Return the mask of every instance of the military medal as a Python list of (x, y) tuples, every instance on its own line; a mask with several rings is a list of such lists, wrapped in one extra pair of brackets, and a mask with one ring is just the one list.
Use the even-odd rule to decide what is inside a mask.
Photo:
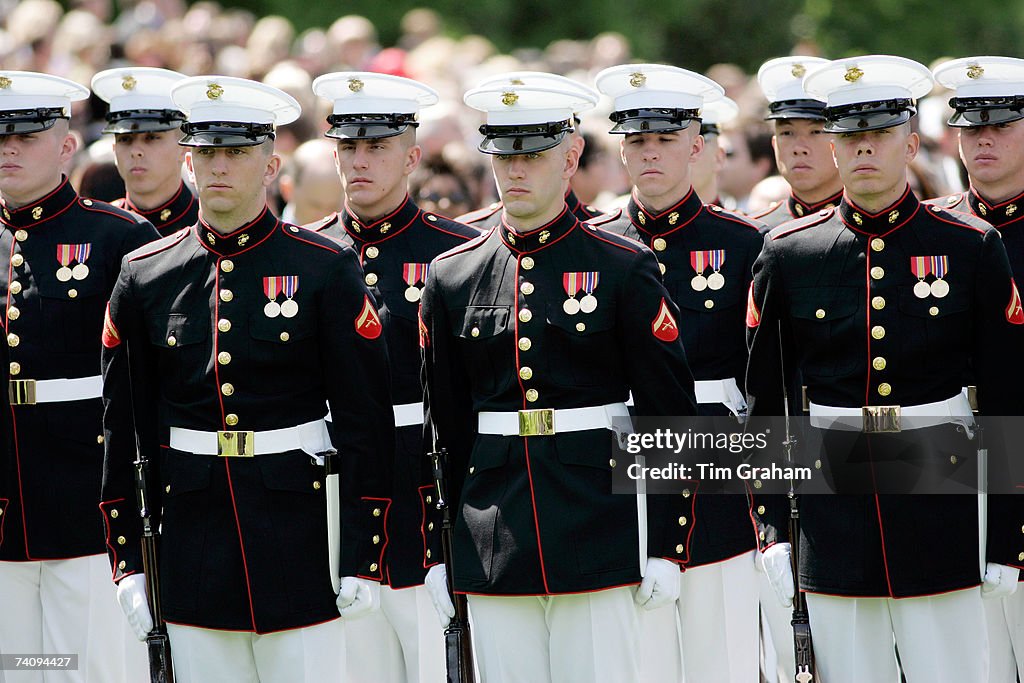
[(690, 256), (691, 265), (698, 274), (691, 279), (691, 288), (695, 291), (700, 292), (708, 289), (708, 281), (703, 274), (707, 267), (706, 251), (691, 251)]
[(281, 278), (277, 277), (263, 277), (263, 283), (264, 291), (269, 301), (264, 307), (264, 314), (269, 318), (277, 318), (281, 313), (281, 307), (276, 301), (281, 288)]
[(85, 279), (89, 273), (89, 269), (85, 262), (89, 257), (91, 250), (91, 243), (77, 244), (74, 249), (75, 251), (74, 258), (78, 263), (74, 267), (71, 272), (73, 279), (80, 281)]
[(587, 293), (580, 299), (579, 306), (581, 311), (586, 314), (592, 313), (597, 308), (598, 302), (596, 298), (592, 293), (598, 284), (599, 278), (599, 272), (587, 272), (583, 274), (583, 282), (582, 289)]
[(931, 294), (937, 298), (943, 298), (948, 295), (950, 288), (949, 284), (942, 278), (948, 270), (948, 256), (945, 255), (941, 256), (931, 256), (932, 271), (936, 278), (931, 284), (930, 288)]
[(299, 284), (299, 280), (298, 276), (283, 276), (283, 292), (288, 299), (280, 305), (280, 314), (286, 318), (293, 318), (298, 314), (299, 307), (293, 298), (298, 289)]
[(928, 257), (915, 256), (911, 258), (911, 269), (913, 273), (919, 280), (913, 287), (913, 292), (916, 297), (923, 299), (928, 297), (931, 292), (931, 288), (925, 279), (931, 270), (931, 265)]
[(422, 295), (422, 289), (416, 284), (425, 282), (426, 276), (429, 268), (429, 264), (419, 263), (405, 263), (403, 266), (403, 279), (408, 286), (404, 293), (405, 299), (411, 303), (418, 302)]
[(581, 304), (574, 296), (579, 292), (582, 282), (582, 273), (575, 272), (569, 273), (563, 273), (563, 288), (570, 297), (563, 302), (563, 311), (569, 315), (575, 315), (581, 311)]
[(72, 256), (72, 250), (75, 245), (65, 244), (58, 244), (56, 248), (57, 252), (56, 257), (61, 266), (56, 273), (57, 279), (61, 282), (68, 282), (73, 278), (72, 270), (69, 266)]
[(713, 250), (708, 253), (710, 257), (710, 264), (714, 271), (712, 274), (707, 277), (707, 286), (712, 290), (719, 290), (725, 285), (725, 278), (719, 271), (724, 263), (725, 257), (725, 250)]

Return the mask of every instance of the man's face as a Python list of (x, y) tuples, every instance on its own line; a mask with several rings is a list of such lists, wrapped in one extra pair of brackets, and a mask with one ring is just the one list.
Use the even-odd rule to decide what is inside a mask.
[(824, 121), (809, 119), (784, 119), (775, 121), (775, 134), (772, 140), (779, 172), (786, 180), (798, 196), (815, 194), (820, 189), (838, 183), (838, 171), (831, 152), (830, 137), (823, 129)]
[(406, 189), (406, 179), (418, 164), (420, 152), (418, 147), (404, 134), (384, 138), (370, 139), (340, 140), (337, 145), (337, 158), (338, 170), (348, 202), (354, 207), (372, 208), (398, 194), (404, 196)]
[(115, 161), (129, 195), (149, 195), (171, 186), (177, 187), (181, 172), (181, 166), (184, 156), (184, 149), (177, 144), (181, 136), (178, 130), (118, 134), (114, 137)]
[(972, 183), (983, 187), (989, 185), (1013, 185), (1011, 191), (1024, 191), (1024, 119), (1007, 123), (975, 127), (961, 128), (959, 135), (960, 156), (969, 173)]
[(916, 155), (919, 143), (918, 136), (910, 131), (907, 124), (895, 127), (859, 133), (841, 133), (832, 136), (833, 155), (845, 188), (853, 198), (868, 198), (898, 191), (906, 185), (906, 168)]
[(688, 129), (663, 133), (626, 134), (620, 147), (622, 159), (632, 183), (642, 197), (672, 201), (680, 199), (689, 189), (691, 182), (690, 165), (703, 149), (703, 139), (699, 134), (699, 126), (694, 122)]
[[(692, 185), (697, 189), (717, 187), (718, 175), (723, 168), (725, 153), (719, 143), (719, 135), (712, 133), (702, 136), (704, 140), (703, 150), (693, 162), (691, 169)], [(701, 197), (702, 201), (709, 202), (714, 201), (717, 197)]]
[(277, 176), (280, 159), (265, 145), (241, 147), (193, 147), (187, 157), (197, 190), (202, 208), (214, 213), (227, 214), (237, 211), (246, 211), (260, 204), (265, 191)]
[(564, 204), (564, 195), (567, 181), (575, 171), (578, 160), (578, 152), (569, 140), (563, 140), (559, 145), (541, 152), (511, 155), (491, 155), (492, 170), (506, 213), (511, 217), (524, 221), (543, 216), (555, 210), (557, 206)]
[(18, 206), (40, 198), (53, 189), (59, 181), (62, 167), (72, 156), (76, 147), (74, 137), (68, 134), (67, 122), (57, 121), (51, 128), (37, 133), (0, 136), (0, 193), (6, 202)]

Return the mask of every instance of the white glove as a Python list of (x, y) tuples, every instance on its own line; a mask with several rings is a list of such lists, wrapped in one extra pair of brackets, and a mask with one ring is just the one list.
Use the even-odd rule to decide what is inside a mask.
[(455, 617), (455, 608), (449, 591), (446, 568), (444, 564), (438, 564), (430, 568), (425, 578), (425, 585), (438, 615), (442, 627), (447, 627), (451, 619)]
[(777, 543), (764, 551), (762, 555), (763, 567), (769, 582), (782, 606), (787, 608), (792, 607), (795, 591), (795, 586), (791, 563), (791, 545), (787, 543)]
[(126, 576), (118, 582), (116, 589), (116, 596), (119, 604), (126, 617), (131, 628), (139, 641), (144, 641), (155, 625), (149, 608), (146, 587), (146, 579), (144, 574), (138, 573)]
[(634, 598), (636, 603), (646, 610), (653, 610), (675, 602), (679, 598), (680, 580), (680, 570), (678, 565), (666, 559), (649, 557), (646, 565), (645, 574), (638, 588)]
[(348, 576), (341, 578), (339, 592), (336, 603), (339, 612), (342, 617), (350, 619), (360, 617), (377, 609), (380, 604), (379, 585), (375, 582), (355, 577)]
[(986, 563), (986, 569), (981, 588), (982, 596), (990, 599), (1007, 597), (1013, 594), (1017, 587), (1020, 569), (994, 563)]

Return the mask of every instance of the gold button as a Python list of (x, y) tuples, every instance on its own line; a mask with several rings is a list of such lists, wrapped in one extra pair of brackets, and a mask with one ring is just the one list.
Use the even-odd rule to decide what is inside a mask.
[(872, 298), (871, 305), (876, 310), (883, 310), (886, 304), (886, 300), (882, 296), (877, 296)]
[(535, 389), (529, 389), (526, 393), (526, 400), (531, 403), (537, 401), (539, 397), (539, 392)]
[(217, 359), (218, 363), (222, 365), (226, 365), (230, 363), (232, 358), (230, 352), (223, 351), (218, 354)]
[(531, 340), (527, 337), (519, 338), (518, 344), (518, 348), (522, 351), (527, 351), (531, 348), (532, 344)]
[(126, 566), (126, 562), (122, 560), (118, 564), (118, 569), (122, 571), (125, 570)]
[(378, 281), (378, 276), (374, 273), (367, 273), (364, 279), (367, 286), (374, 286)]
[(870, 241), (870, 246), (873, 251), (880, 252), (885, 249), (885, 242), (880, 238), (875, 238)]
[(529, 282), (523, 282), (520, 286), (520, 291), (525, 295), (529, 295), (533, 293), (535, 289), (534, 285)]
[(881, 371), (885, 369), (887, 365), (887, 360), (883, 357), (875, 357), (872, 361), (872, 365), (873, 369), (877, 371)]
[(9, 289), (12, 294), (19, 294), (22, 290), (22, 284), (15, 280), (10, 283)]
[(689, 498), (691, 494), (690, 490), (685, 488), (682, 492), (683, 497), (685, 498)]
[(871, 278), (877, 280), (881, 280), (884, 276), (885, 272), (883, 268), (879, 266), (871, 267), (870, 274)]
[(753, 483), (755, 489), (761, 489), (763, 485), (761, 481), (756, 479)]
[(20, 374), (21, 368), (20, 363), (16, 362), (11, 362), (9, 368), (10, 374), (14, 376)]
[(120, 545), (125, 545), (126, 543), (126, 538), (123, 536), (119, 536), (117, 539), (117, 543)]
[(17, 334), (11, 333), (7, 337), (8, 345), (11, 347), (15, 347), (19, 345), (20, 339)]
[(379, 535), (374, 535), (372, 538), (372, 543), (375, 545), (379, 544), (381, 539)]
[(584, 332), (586, 329), (586, 324), (582, 322), (578, 322), (575, 327), (578, 332)]
[(431, 550), (429, 549), (427, 549), (425, 555), (427, 559), (430, 559), (432, 555)]
[(229, 426), (234, 426), (238, 424), (239, 419), (237, 415), (232, 413), (228, 413), (225, 418), (225, 423)]
[(232, 396), (235, 390), (231, 383), (225, 383), (221, 385), (221, 390), (224, 396)]
[(290, 339), (290, 334), (286, 331), (284, 331), (280, 333), (279, 337), (282, 342), (288, 342)]
[(665, 274), (667, 269), (664, 263), (659, 263), (659, 268), (661, 272), (661, 274)]
[(519, 311), (518, 317), (521, 322), (526, 323), (532, 320), (532, 312), (528, 309), (523, 309)]
[(96, 440), (97, 444), (103, 444), (105, 439), (103, 435), (97, 435)]
[(117, 519), (119, 515), (119, 513), (117, 509), (111, 509), (110, 514), (111, 518), (113, 519)]
[(16, 253), (12, 256), (11, 261), (12, 265), (16, 267), (20, 267), (24, 262), (24, 256), (20, 253)]
[(10, 306), (7, 312), (7, 316), (9, 320), (17, 320), (20, 316), (20, 309), (15, 306)]
[(1018, 555), (1018, 560), (1024, 562), (1024, 552), (1023, 552)]
[(523, 269), (527, 270), (531, 270), (535, 266), (535, 262), (533, 258), (526, 256), (521, 259), (520, 264)]
[(233, 271), (234, 267), (234, 263), (230, 259), (226, 259), (221, 262), (220, 267), (223, 272), (229, 273)]
[(171, 485), (166, 485), (165, 488), (165, 492), (169, 494), (171, 491)]
[(379, 517), (382, 513), (381, 509), (379, 508), (374, 508), (371, 514), (375, 517)]
[(824, 319), (826, 315), (826, 313), (824, 309), (823, 309), (818, 308), (815, 312), (815, 317), (818, 319)]
[(815, 468), (820, 470), (822, 466), (821, 460), (819, 460), (821, 459), (815, 460), (814, 466)]
[(228, 289), (224, 289), (220, 291), (220, 299), (224, 302), (229, 302), (233, 300), (233, 292)]
[(434, 523), (433, 522), (429, 522), (427, 526), (427, 530), (429, 531), (433, 531), (434, 527)]
[(677, 544), (676, 548), (675, 549), (677, 554), (682, 554), (684, 551), (684, 546), (681, 544)]
[(92, 206), (94, 202), (90, 199), (82, 199), (82, 204), (86, 206)]
[(468, 472), (469, 470), (469, 474), (473, 474), (475, 471), (475, 466), (470, 466)]
[(760, 532), (759, 534), (759, 538), (761, 541), (765, 541), (766, 539), (765, 533), (764, 532)]
[(77, 297), (78, 293), (77, 289), (71, 288), (73, 289), (69, 289), (68, 293), (68, 297), (73, 299)]
[(704, 302), (705, 308), (710, 309), (714, 308), (714, 301), (710, 299), (709, 299)]
[(432, 503), (432, 497), (430, 496), (426, 496), (425, 498), (425, 502), (429, 504)]
[(952, 455), (951, 454), (950, 459), (951, 464), (957, 464), (958, 460), (957, 456), (956, 455)]
[(166, 339), (168, 346), (172, 347), (176, 345), (177, 341), (175, 336), (171, 335), (172, 336), (168, 336), (167, 341)]
[(664, 251), (667, 247), (667, 243), (665, 239), (658, 237), (653, 242), (653, 246), (656, 251)]
[(28, 234), (24, 229), (20, 229), (15, 232), (15, 239), (20, 242), (26, 241)]
[(314, 490), (320, 490), (321, 488), (321, 482), (319, 481), (315, 481), (314, 480), (313, 485)]
[(877, 340), (881, 340), (885, 335), (885, 328), (881, 326), (876, 326), (871, 329), (871, 336)]
[(615, 468), (617, 464), (617, 461), (613, 458), (609, 460), (609, 465), (611, 468)]
[(1022, 533), (1024, 533), (1024, 526), (1022, 526), (1021, 529)]
[(937, 316), (939, 313), (939, 308), (935, 306), (933, 306), (929, 308), (929, 314), (932, 316)]
[(470, 332), (470, 335), (475, 338), (480, 336), (480, 329), (477, 327), (473, 327)]
[(884, 397), (889, 396), (892, 390), (890, 383), (883, 383), (878, 386), (877, 390), (879, 394)]
[(525, 366), (519, 369), (519, 374), (520, 378), (524, 380), (530, 380), (533, 375), (533, 370), (529, 367)]
[(367, 258), (371, 259), (375, 259), (379, 254), (379, 250), (376, 246), (371, 246), (366, 249), (365, 254)]
[(226, 319), (222, 319), (218, 321), (217, 326), (219, 331), (225, 333), (231, 330), (231, 322)]
[(757, 507), (757, 514), (761, 515), (765, 514), (766, 508), (765, 510), (765, 506), (761, 505)]
[(686, 525), (688, 520), (685, 516), (680, 516), (678, 519), (678, 523), (681, 527)]
[(375, 573), (378, 569), (378, 564), (376, 563), (371, 563), (370, 567), (370, 571)]

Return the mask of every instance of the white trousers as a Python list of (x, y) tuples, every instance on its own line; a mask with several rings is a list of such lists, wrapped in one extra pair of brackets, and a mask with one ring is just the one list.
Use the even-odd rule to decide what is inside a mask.
[(21, 562), (0, 562), (0, 650), (6, 654), (79, 654), (78, 671), (4, 671), (6, 683), (131, 683), (148, 678), (146, 647), (132, 635), (117, 601), (106, 554), (71, 559)]
[(395, 590), (383, 584), (380, 588), (381, 610), (345, 623), (344, 634), (346, 650), (352, 655), (347, 657), (345, 683), (433, 683), (445, 680), (444, 639), (443, 630), (424, 585)]
[(594, 592), (568, 595), (526, 597), (468, 596), (469, 604), (473, 619), (475, 650), (482, 683), (640, 683), (638, 609), (633, 598), (636, 588), (629, 586)]
[(987, 618), (991, 661), (989, 683), (1013, 682), (1018, 675), (1024, 681), (1024, 588), (1018, 584), (1017, 590), (1010, 597), (999, 599), (983, 599)]
[(167, 624), (176, 683), (325, 683), (342, 680), (345, 652), (342, 620), (338, 618), (322, 624), (263, 635), (247, 632), (225, 631)]
[(817, 667), (822, 681), (829, 683), (894, 683), (899, 680), (893, 645), (894, 637), (908, 683), (961, 683), (987, 680), (989, 668), (985, 615), (979, 587), (934, 596), (900, 599), (834, 597), (807, 593), (807, 599)]
[(764, 571), (757, 571), (757, 577), (762, 624), (762, 642), (765, 665), (771, 671), (765, 671), (765, 678), (770, 683), (792, 683), (795, 675), (795, 657), (793, 645), (792, 608), (782, 607)]

